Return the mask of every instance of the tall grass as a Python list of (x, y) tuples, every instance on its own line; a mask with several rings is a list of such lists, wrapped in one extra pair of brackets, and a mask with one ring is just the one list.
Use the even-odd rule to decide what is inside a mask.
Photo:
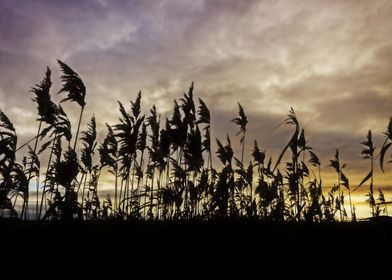
[[(207, 104), (200, 99), (195, 103), (193, 82), (183, 97), (174, 101), (172, 114), (162, 122), (157, 109), (154, 105), (146, 116), (142, 112), (142, 93), (138, 93), (136, 99), (127, 104), (118, 103), (120, 121), (112, 125), (106, 124), (106, 136), (98, 144), (96, 119), (94, 114), (84, 131), (80, 132), (86, 100), (86, 88), (80, 76), (70, 66), (59, 60), (62, 87), (59, 93), (68, 94), (61, 102), (73, 101), (81, 107), (75, 135), (72, 134), (71, 122), (62, 107), (51, 100), (51, 72), (48, 68), (42, 81), (31, 88), (38, 111), (37, 134), (33, 139), (17, 148), (17, 133), (12, 123), (3, 111), (0, 111), (0, 212), (2, 217), (28, 218), (30, 186), (31, 180), (36, 179), (36, 192), (35, 219), (63, 220), (80, 219), (151, 219), (167, 220), (190, 219), (247, 218), (276, 221), (306, 221), (311, 222), (356, 220), (355, 207), (352, 202), (349, 180), (343, 171), (346, 165), (341, 163), (338, 149), (329, 164), (336, 172), (336, 184), (326, 193), (321, 174), (321, 161), (307, 140), (296, 114), (292, 107), (288, 115), (276, 129), (283, 125), (290, 125), (294, 132), (275, 160), (266, 157), (267, 151), (261, 148), (255, 139), (249, 163), (245, 163), (245, 143), (248, 119), (244, 108), (238, 102), (238, 115), (231, 120), (239, 129), (241, 151), (240, 158), (236, 157), (229, 134), (224, 142), (216, 138), (218, 163), (213, 164), (211, 141), (211, 115)], [(370, 162), (370, 172), (353, 191), (370, 181), (368, 199), (372, 217), (388, 213), (387, 206), (388, 202), (380, 188), (378, 199), (374, 197), (374, 148), (371, 131), (369, 131), (362, 153)], [(114, 180), (111, 192), (114, 198), (108, 193), (104, 200), (99, 196), (100, 181), (102, 172), (109, 172)], [(382, 171), (386, 152), (392, 144), (392, 120), (385, 134), (385, 141), (380, 150), (380, 167)], [(345, 210), (345, 196), (348, 192), (350, 217)], [(17, 162), (17, 153), (27, 152), (21, 163)], [(47, 162), (44, 173), (41, 162)], [(35, 140), (33, 147), (28, 145)]]

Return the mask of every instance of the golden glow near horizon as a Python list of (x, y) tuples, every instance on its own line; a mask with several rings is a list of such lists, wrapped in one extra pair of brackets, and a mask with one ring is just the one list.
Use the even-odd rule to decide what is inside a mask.
[[(155, 104), (163, 117), (171, 112), (173, 99), (181, 98), (191, 82), (195, 80), (195, 98), (201, 97), (211, 109), (213, 138), (224, 138), (227, 132), (233, 137), (233, 143), (239, 153), (239, 138), (234, 136), (236, 129), (230, 121), (237, 113), (237, 101), (243, 105), (249, 119), (245, 160), (251, 160), (250, 153), (254, 139), (275, 159), (290, 137), (293, 128), (284, 126), (272, 131), (286, 116), (290, 108), (293, 107), (311, 145), (322, 161), (322, 170), (325, 186), (332, 186), (335, 180), (333, 172), (327, 165), (334, 155), (335, 149), (339, 147), (342, 162), (347, 163), (346, 172), (354, 188), (368, 172), (369, 163), (362, 159), (360, 142), (365, 141), (367, 130), (372, 129), (375, 144), (379, 150), (383, 140), (383, 135), (392, 112), (392, 20), (392, 2), (384, 0), (370, 1), (172, 1), (89, 1), (83, 4), (78, 1), (7, 1), (0, 2), (0, 72), (0, 106), (14, 123), (21, 143), (34, 136), (36, 126), (32, 122), (36, 110), (29, 91), (43, 76), (47, 64), (53, 71), (52, 95), (56, 101), (61, 100), (56, 94), (60, 85), (57, 57), (70, 65), (82, 76), (87, 88), (87, 103), (83, 128), (92, 114), (96, 115), (100, 140), (105, 132), (105, 123), (114, 124), (119, 116), (116, 101), (129, 102), (141, 89), (144, 114)], [(377, 165), (375, 188), (381, 187), (390, 201), (392, 194), (392, 165), (386, 166), (386, 173), (382, 174)], [(75, 126), (79, 111), (75, 104), (64, 104), (64, 108)], [(365, 185), (352, 196), (358, 203), (365, 200)]]

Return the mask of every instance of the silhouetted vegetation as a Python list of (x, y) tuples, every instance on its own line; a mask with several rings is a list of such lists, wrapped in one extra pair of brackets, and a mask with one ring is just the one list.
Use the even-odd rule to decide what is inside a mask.
[[(75, 135), (73, 136), (71, 123), (61, 105), (53, 102), (50, 93), (52, 83), (51, 72), (48, 67), (44, 79), (31, 89), (37, 108), (37, 134), (32, 140), (18, 147), (18, 136), (11, 121), (1, 109), (0, 114), (0, 208), (2, 217), (18, 217), (22, 219), (53, 220), (101, 220), (116, 219), (163, 220), (198, 219), (203, 220), (248, 218), (269, 221), (304, 221), (311, 222), (356, 220), (355, 207), (352, 202), (349, 180), (343, 171), (346, 165), (341, 163), (338, 149), (329, 165), (336, 171), (336, 182), (332, 188), (325, 188), (321, 177), (319, 157), (309, 144), (295, 112), (292, 108), (281, 125), (288, 125), (294, 129), (293, 134), (275, 161), (271, 158), (266, 159), (266, 153), (255, 140), (249, 163), (244, 162), (246, 134), (248, 118), (242, 105), (238, 103), (239, 113), (231, 121), (239, 127), (241, 151), (240, 159), (236, 157), (229, 134), (224, 141), (216, 139), (218, 163), (213, 164), (211, 145), (211, 121), (210, 112), (205, 102), (200, 99), (195, 104), (193, 95), (194, 87), (193, 83), (181, 99), (174, 101), (173, 113), (163, 121), (154, 105), (146, 116), (141, 109), (142, 95), (140, 91), (135, 100), (126, 105), (119, 102), (119, 123), (111, 125), (106, 124), (107, 132), (102, 142), (98, 144), (95, 115), (91, 117), (86, 129), (79, 133), (86, 103), (86, 88), (80, 76), (65, 63), (58, 61), (62, 74), (61, 78), (62, 86), (58, 93), (68, 95), (59, 103), (70, 101), (80, 106), (80, 114)], [(373, 217), (379, 217), (383, 211), (387, 216), (387, 202), (381, 189), (377, 201), (374, 196), (374, 146), (370, 130), (362, 152), (365, 159), (370, 160), (370, 171), (354, 191), (370, 180), (368, 201)], [(113, 188), (114, 198), (109, 193), (104, 200), (98, 194), (101, 172), (109, 172), (114, 180)], [(383, 171), (385, 155), (392, 143), (392, 118), (387, 129), (385, 141), (380, 150), (380, 167)], [(30, 205), (30, 192), (34, 187), (36, 191), (36, 205)], [(17, 162), (17, 152), (26, 153), (21, 162)], [(349, 216), (345, 204), (345, 193), (349, 196)], [(37, 215), (29, 217), (29, 210)], [(81, 147), (77, 150), (78, 140)]]

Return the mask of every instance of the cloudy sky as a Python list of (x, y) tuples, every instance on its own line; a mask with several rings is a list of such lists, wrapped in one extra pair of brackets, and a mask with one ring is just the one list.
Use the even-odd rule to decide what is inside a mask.
[[(341, 149), (342, 160), (348, 163), (347, 172), (355, 186), (366, 173), (367, 163), (361, 160), (361, 144), (368, 130), (372, 129), (377, 147), (381, 147), (383, 135), (392, 112), (392, 2), (383, 0), (365, 1), (222, 1), (182, 0), (160, 1), (109, 1), (103, 0), (69, 1), (34, 1), (2, 0), (0, 6), (0, 107), (13, 120), (21, 138), (26, 139), (32, 136), (37, 128), (31, 122), (35, 112), (28, 90), (43, 77), (47, 65), (53, 70), (53, 95), (60, 88), (59, 71), (56, 62), (57, 57), (70, 65), (81, 75), (87, 87), (86, 123), (94, 111), (100, 128), (105, 122), (114, 123), (118, 116), (116, 100), (127, 102), (135, 97), (138, 91), (142, 90), (145, 113), (154, 103), (163, 115), (171, 111), (173, 100), (181, 97), (193, 80), (195, 84), (195, 95), (204, 99), (212, 111), (213, 135), (222, 138), (227, 132), (234, 137), (237, 128), (229, 122), (237, 114), (237, 101), (242, 104), (249, 117), (249, 139), (256, 139), (274, 156), (290, 138), (290, 126), (271, 130), (287, 116), (290, 106), (294, 108), (311, 144), (323, 160), (325, 174), (333, 171), (326, 167), (336, 148)], [(67, 112), (75, 123), (78, 109), (75, 105), (65, 105)], [(379, 174), (380, 182), (387, 176)], [(392, 165), (386, 171), (392, 173)]]

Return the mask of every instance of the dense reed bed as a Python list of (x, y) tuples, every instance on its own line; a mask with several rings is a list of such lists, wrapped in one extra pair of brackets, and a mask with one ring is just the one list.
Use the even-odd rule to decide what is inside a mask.
[[(136, 99), (127, 104), (118, 103), (119, 121), (112, 125), (107, 124), (106, 137), (98, 143), (95, 115), (91, 117), (86, 129), (81, 128), (86, 102), (86, 88), (80, 76), (65, 63), (58, 61), (62, 73), (60, 95), (66, 95), (58, 105), (52, 100), (50, 90), (52, 85), (51, 72), (48, 68), (43, 79), (31, 89), (32, 99), (37, 107), (37, 132), (35, 137), (26, 143), (18, 143), (17, 132), (5, 111), (0, 110), (0, 216), (22, 219), (49, 220), (159, 220), (163, 221), (196, 220), (243, 219), (281, 222), (285, 221), (310, 222), (356, 221), (356, 211), (351, 199), (352, 192), (365, 185), (369, 186), (367, 201), (373, 218), (388, 214), (387, 201), (381, 188), (374, 190), (374, 171), (378, 154), (380, 169), (384, 169), (384, 159), (392, 143), (392, 118), (385, 133), (385, 141), (377, 155), (370, 130), (362, 143), (364, 160), (369, 161), (369, 172), (358, 186), (351, 186), (344, 170), (346, 165), (342, 161), (337, 150), (328, 164), (336, 173), (336, 182), (332, 188), (324, 188), (320, 168), (321, 162), (316, 153), (309, 144), (294, 110), (290, 110), (288, 115), (281, 124), (292, 128), (292, 135), (276, 159), (266, 158), (266, 151), (254, 140), (250, 162), (244, 162), (245, 144), (253, 139), (246, 139), (248, 119), (244, 108), (238, 103), (238, 115), (231, 120), (239, 128), (235, 139), (211, 139), (210, 111), (206, 103), (200, 98), (196, 103), (193, 95), (194, 87), (193, 82), (183, 97), (175, 101), (172, 113), (169, 118), (162, 120), (157, 109), (154, 105), (146, 115), (141, 109), (142, 93), (138, 93)], [(103, 199), (98, 194), (102, 171), (113, 176), (112, 194)], [(62, 102), (74, 102), (80, 109), (79, 122), (72, 124), (62, 106)], [(235, 156), (232, 142), (237, 140), (241, 147), (241, 153)], [(217, 151), (211, 151), (211, 141), (217, 142)], [(37, 196), (31, 204), (30, 194), (33, 189)], [(17, 157), (24, 152), (23, 160), (18, 162)], [(213, 162), (213, 154), (217, 155), (219, 162)]]

